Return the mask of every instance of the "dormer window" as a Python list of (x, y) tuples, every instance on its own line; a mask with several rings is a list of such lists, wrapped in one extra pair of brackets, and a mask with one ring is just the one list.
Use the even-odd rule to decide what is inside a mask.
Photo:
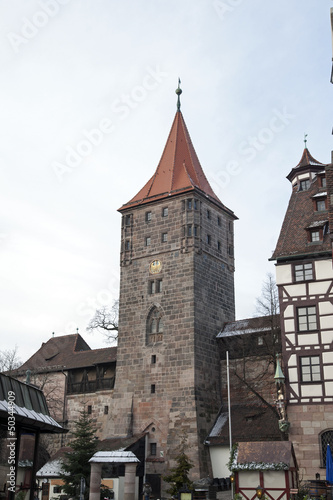
[(326, 187), (326, 177), (322, 177), (321, 180), (321, 187), (327, 188)]
[(319, 211), (325, 211), (326, 209), (326, 205), (325, 200), (317, 200), (316, 203), (316, 210)]
[(328, 226), (328, 221), (326, 220), (322, 220), (324, 221), (315, 221), (305, 228), (308, 234), (308, 242), (311, 243), (315, 243), (322, 242), (325, 234), (326, 234)]
[(320, 231), (318, 230), (314, 230), (310, 232), (311, 242), (316, 242), (320, 241)]

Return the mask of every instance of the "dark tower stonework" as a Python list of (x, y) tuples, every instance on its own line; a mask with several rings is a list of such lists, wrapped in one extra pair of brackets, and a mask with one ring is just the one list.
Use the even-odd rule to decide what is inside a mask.
[(186, 441), (185, 450), (195, 466), (191, 472), (193, 478), (206, 477), (210, 471), (209, 453), (204, 444), (221, 404), (221, 394), (219, 382), (219, 357), (215, 339), (224, 322), (234, 320), (234, 286), (233, 223), (236, 218), (233, 212), (223, 205), (213, 192), (204, 174), (194, 149), (181, 112), (178, 109), (162, 157), (154, 175), (134, 198), (119, 209), (122, 215), (121, 240), (121, 266), (117, 370), (112, 414), (110, 418), (110, 436), (134, 436), (146, 432), (146, 474), (163, 474), (174, 465), (182, 440)]

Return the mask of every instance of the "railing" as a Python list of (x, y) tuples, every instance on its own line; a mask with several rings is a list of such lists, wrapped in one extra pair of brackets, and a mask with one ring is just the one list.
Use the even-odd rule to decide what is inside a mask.
[(115, 377), (111, 377), (109, 378), (103, 378), (95, 380), (87, 380), (79, 382), (69, 382), (67, 388), (67, 394), (74, 394), (91, 392), (95, 392), (103, 390), (109, 390), (114, 388)]

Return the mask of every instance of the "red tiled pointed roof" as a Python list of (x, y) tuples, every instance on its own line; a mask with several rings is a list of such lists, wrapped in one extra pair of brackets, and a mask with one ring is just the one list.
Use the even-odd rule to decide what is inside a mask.
[(287, 176), (288, 180), (292, 181), (292, 180), (296, 174), (303, 170), (311, 169), (312, 170), (318, 171), (325, 168), (325, 165), (316, 160), (310, 153), (306, 146), (303, 152), (302, 156), (298, 164), (291, 171)]
[(213, 202), (223, 205), (212, 189), (203, 171), (193, 145), (181, 111), (177, 111), (161, 158), (157, 168), (154, 174), (141, 190), (127, 203), (119, 209), (121, 211), (128, 208), (158, 200), (187, 191), (199, 190), (209, 197)]

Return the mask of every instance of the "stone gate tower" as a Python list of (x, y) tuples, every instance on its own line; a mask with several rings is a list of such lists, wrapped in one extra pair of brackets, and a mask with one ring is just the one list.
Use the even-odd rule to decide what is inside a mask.
[(193, 478), (205, 477), (209, 472), (209, 455), (204, 446), (204, 441), (214, 421), (221, 403), (219, 380), (219, 359), (215, 339), (224, 321), (234, 320), (234, 252), (233, 223), (236, 218), (233, 212), (223, 205), (213, 191), (202, 169), (193, 146), (180, 109), (179, 96), (182, 90), (178, 89), (178, 107), (164, 151), (155, 173), (134, 198), (120, 208), (122, 216), (121, 239), (121, 265), (117, 370), (110, 435), (125, 436), (147, 433), (145, 466), (147, 474), (164, 474), (169, 467), (175, 465), (174, 459), (179, 451), (182, 439), (186, 440), (186, 453), (195, 465), (191, 472)]

